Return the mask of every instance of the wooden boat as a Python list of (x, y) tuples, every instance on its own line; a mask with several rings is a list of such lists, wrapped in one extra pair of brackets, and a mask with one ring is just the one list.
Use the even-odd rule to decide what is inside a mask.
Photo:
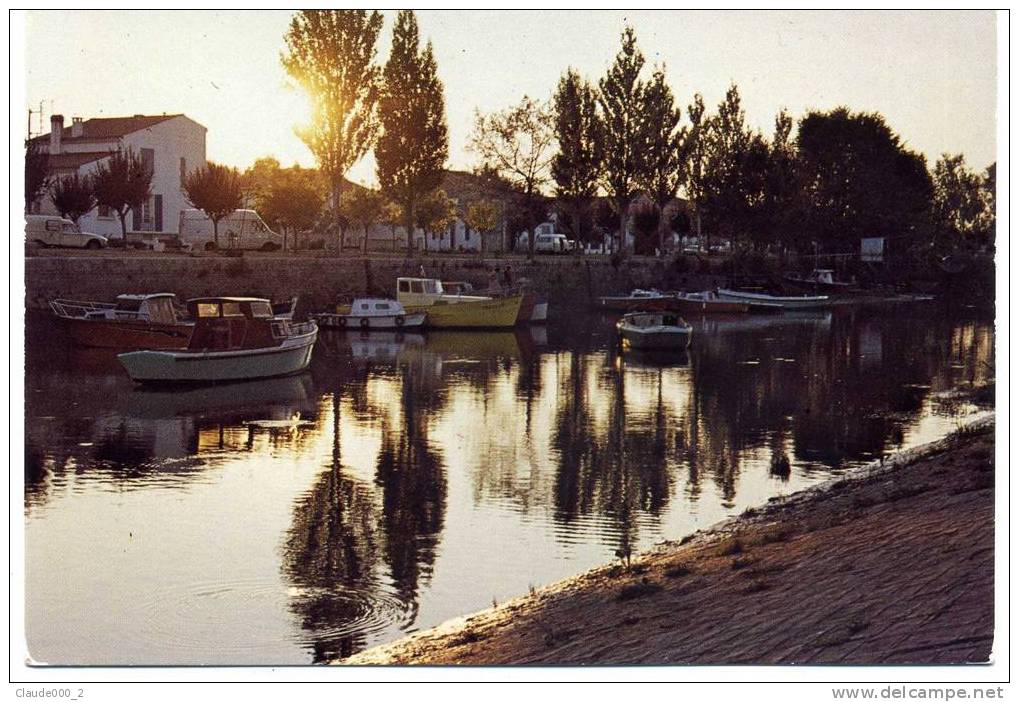
[(425, 312), (408, 313), (399, 301), (377, 298), (358, 298), (350, 305), (338, 305), (334, 313), (318, 313), (311, 315), (321, 328), (333, 328), (358, 329), (365, 331), (382, 330), (416, 329), (423, 326), (427, 316)]
[(493, 298), (485, 296), (446, 293), (440, 280), (429, 278), (398, 278), (397, 298), (409, 314), (420, 312), (427, 312), (426, 327), (433, 328), (508, 328), (516, 325), (522, 300), (520, 295), (504, 298)]
[(194, 329), (194, 323), (183, 318), (176, 308), (176, 296), (170, 293), (126, 294), (118, 296), (114, 303), (88, 302), (59, 299), (50, 302), (51, 309), (62, 322), (76, 345), (86, 347), (129, 349), (144, 349), (181, 348), (186, 347)]
[(188, 311), (197, 322), (186, 349), (174, 350), (141, 350), (118, 355), (119, 360), (133, 380), (143, 382), (181, 383), (228, 381), (282, 376), (305, 370), (309, 364), (318, 329), (314, 322), (298, 323), (274, 317), (269, 300), (253, 298), (211, 297), (188, 300)]
[(803, 276), (798, 276), (788, 275), (784, 278), (795, 285), (813, 290), (821, 290), (833, 292), (845, 291), (853, 286), (853, 283), (834, 280), (834, 271), (829, 269), (814, 269), (809, 275)]
[(673, 309), (675, 302), (674, 296), (665, 294), (657, 290), (634, 289), (629, 295), (605, 296), (599, 298), (599, 306), (604, 309), (619, 311), (657, 311)]
[(654, 312), (634, 312), (625, 314), (617, 324), (617, 329), (624, 342), (624, 346), (639, 349), (685, 349), (690, 343), (692, 335), (692, 326), (688, 324), (680, 317), (674, 314)]
[(747, 303), (720, 299), (714, 291), (702, 291), (700, 292), (682, 292), (674, 293), (676, 300), (676, 308), (680, 311), (686, 313), (709, 314), (715, 313), (720, 314), (738, 314), (750, 312), (750, 307)]
[(717, 291), (719, 299), (745, 303), (753, 306), (761, 306), (785, 309), (806, 309), (824, 307), (829, 304), (829, 297), (824, 295), (804, 296), (779, 296), (760, 293), (754, 293), (723, 289)]

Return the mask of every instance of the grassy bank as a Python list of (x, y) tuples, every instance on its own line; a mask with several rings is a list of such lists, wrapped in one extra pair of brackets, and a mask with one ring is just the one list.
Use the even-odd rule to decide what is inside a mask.
[(791, 496), (625, 562), (610, 564), (487, 610), (348, 658), (347, 664), (532, 664), (938, 664), (988, 661), (993, 631), (993, 420), (977, 424), (942, 441), (901, 453), (869, 468)]

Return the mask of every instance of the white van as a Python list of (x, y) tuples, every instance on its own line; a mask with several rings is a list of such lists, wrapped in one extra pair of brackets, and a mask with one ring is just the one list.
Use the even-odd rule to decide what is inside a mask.
[(535, 251), (546, 253), (564, 253), (572, 250), (572, 246), (573, 242), (567, 238), (564, 234), (557, 233), (551, 234), (538, 234), (535, 238)]
[[(271, 230), (254, 209), (238, 209), (218, 222), (218, 235), (220, 248), (275, 251), (282, 248), (282, 237)], [(180, 214), (178, 234), (181, 244), (196, 250), (211, 250), (215, 244), (213, 221), (200, 209), (185, 209)]]
[(59, 216), (39, 215), (26, 215), (26, 242), (36, 244), (43, 247), (65, 247), (95, 249), (105, 248), (108, 243), (107, 238), (100, 235), (81, 231), (78, 225), (68, 219)]

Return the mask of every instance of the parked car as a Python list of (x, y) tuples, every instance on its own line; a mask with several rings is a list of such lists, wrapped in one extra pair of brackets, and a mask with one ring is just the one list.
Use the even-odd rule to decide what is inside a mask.
[(69, 219), (57, 216), (41, 215), (26, 215), (26, 242), (45, 247), (61, 247), (95, 249), (105, 248), (108, 244), (107, 238), (97, 234), (81, 231), (80, 227)]
[[(220, 248), (255, 250), (279, 250), (282, 246), (282, 236), (272, 231), (255, 210), (247, 209), (239, 209), (221, 219), (218, 224), (218, 236)], [(179, 221), (178, 236), (182, 246), (190, 245), (193, 250), (210, 250), (215, 248), (215, 240), (213, 223), (201, 209), (186, 209), (181, 212)]]

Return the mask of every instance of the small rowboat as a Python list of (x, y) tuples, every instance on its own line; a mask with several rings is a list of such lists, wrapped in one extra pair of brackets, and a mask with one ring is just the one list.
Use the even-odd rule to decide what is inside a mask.
[(384, 330), (416, 329), (424, 326), (427, 316), (425, 312), (407, 312), (400, 302), (387, 299), (365, 298), (357, 299), (349, 306), (338, 305), (334, 313), (318, 313), (310, 316), (322, 327), (369, 331)]
[(853, 287), (853, 283), (834, 280), (834, 271), (828, 269), (814, 269), (810, 274), (802, 277), (791, 275), (784, 276), (786, 280), (795, 285), (815, 291), (826, 291), (835, 292), (844, 291)]
[(625, 346), (637, 349), (685, 349), (690, 343), (692, 335), (692, 327), (676, 314), (635, 312), (625, 314), (616, 326)]
[(174, 350), (144, 350), (121, 354), (117, 357), (132, 379), (139, 382), (180, 383), (204, 383), (284, 376), (302, 371), (309, 365), (318, 330), (315, 322), (297, 323), (274, 317), (269, 300), (253, 298), (199, 298), (188, 301), (188, 310), (197, 322), (186, 349)]
[(723, 289), (717, 291), (719, 299), (745, 303), (754, 307), (759, 306), (772, 308), (793, 309), (806, 309), (824, 307), (829, 305), (829, 297), (824, 295), (816, 296), (780, 296), (758, 293), (753, 293)]
[(675, 302), (674, 296), (665, 294), (657, 290), (634, 289), (629, 295), (605, 296), (599, 298), (599, 306), (604, 309), (619, 311), (653, 311), (673, 309)]

